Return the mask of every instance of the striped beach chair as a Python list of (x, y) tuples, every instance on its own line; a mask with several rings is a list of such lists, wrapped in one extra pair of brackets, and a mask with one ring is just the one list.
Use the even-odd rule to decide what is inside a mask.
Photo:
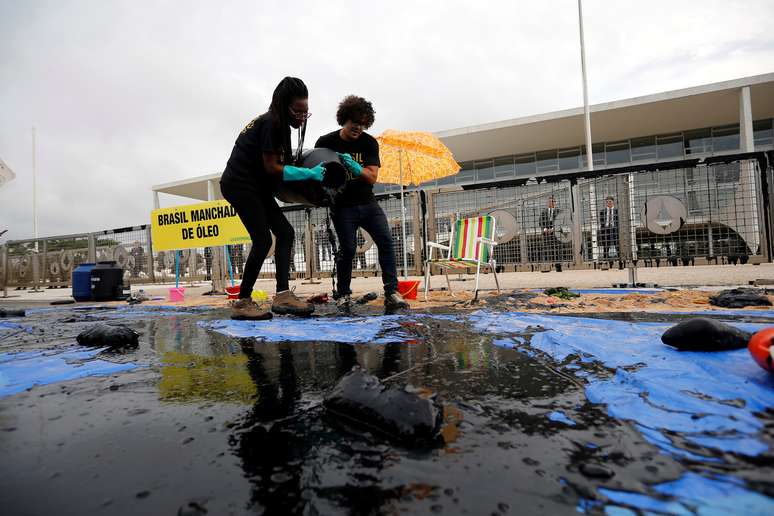
[[(427, 259), (425, 263), (425, 280), (424, 289), (425, 301), (430, 287), (430, 266), (437, 266), (442, 268), (446, 277), (449, 293), (453, 294), (448, 274), (449, 268), (463, 273), (467, 268), (476, 267), (474, 299), (477, 299), (481, 266), (489, 267), (493, 273), (498, 292), (500, 291), (496, 270), (496, 265), (493, 255), (493, 249), (496, 244), (495, 237), (496, 219), (490, 215), (477, 217), (459, 219), (452, 225), (449, 246), (433, 242), (427, 242)], [(441, 257), (435, 258), (436, 251), (440, 252)]]

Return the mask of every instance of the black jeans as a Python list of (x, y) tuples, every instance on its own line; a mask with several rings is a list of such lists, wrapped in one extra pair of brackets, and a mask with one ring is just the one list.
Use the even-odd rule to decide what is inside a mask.
[(379, 263), (381, 268), (385, 294), (390, 294), (397, 291), (397, 274), (393, 242), (385, 214), (375, 200), (367, 204), (351, 206), (335, 206), (333, 213), (333, 221), (340, 247), (337, 263), (337, 292), (338, 296), (351, 294), (350, 288), (353, 263), (356, 254), (357, 242), (357, 228), (361, 228), (370, 234), (378, 250)]
[(272, 243), (271, 232), (276, 238), (275, 253), (277, 293), (289, 289), (289, 276), (291, 255), (294, 237), (294, 229), (285, 217), (271, 193), (259, 190), (257, 186), (246, 183), (226, 182), (220, 181), (222, 195), (234, 208), (251, 237), (252, 246), (244, 266), (239, 298), (250, 298), (253, 288)]

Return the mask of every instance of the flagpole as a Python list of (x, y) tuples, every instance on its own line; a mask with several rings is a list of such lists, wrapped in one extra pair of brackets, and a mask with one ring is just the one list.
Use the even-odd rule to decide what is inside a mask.
[(582, 0), (578, 0), (578, 10), (580, 34), (581, 66), (582, 64), (582, 79), (584, 103), (585, 130), (586, 148), (588, 170), (593, 172), (593, 158), (590, 119), (590, 113), (588, 99), (587, 76), (583, 22), (582, 7)]
[(33, 185), (32, 200), (33, 222), (33, 233), (35, 240), (35, 251), (38, 252), (38, 239), (39, 235), (38, 228), (37, 201), (37, 189), (36, 156), (36, 130), (34, 126), (32, 128), (32, 179)]
[(404, 190), (402, 168), (402, 148), (399, 152), (399, 165), (400, 175), (401, 197), (401, 210), (402, 238), (403, 260), (403, 267), (404, 279), (407, 279), (407, 257), (406, 240), (405, 217)]

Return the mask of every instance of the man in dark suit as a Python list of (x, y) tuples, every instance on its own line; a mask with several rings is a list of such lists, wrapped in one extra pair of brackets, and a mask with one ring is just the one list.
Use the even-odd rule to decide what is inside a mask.
[(612, 264), (611, 255), (610, 251), (615, 248), (620, 261), (619, 232), (619, 225), (618, 210), (615, 206), (614, 199), (611, 195), (606, 198), (606, 207), (599, 212), (599, 241), (602, 248), (602, 258), (609, 260), (610, 267)]
[(556, 206), (555, 198), (552, 195), (548, 200), (546, 208), (541, 211), (540, 220), (540, 224), (543, 240), (542, 244), (541, 261), (555, 264), (556, 271), (561, 272), (562, 268), (561, 263), (558, 262), (559, 258), (559, 242), (555, 236), (554, 225), (557, 217), (560, 211)]

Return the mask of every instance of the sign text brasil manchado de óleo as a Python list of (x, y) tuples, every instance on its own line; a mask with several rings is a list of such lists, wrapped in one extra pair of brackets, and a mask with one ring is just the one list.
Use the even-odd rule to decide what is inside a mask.
[(153, 210), (151, 214), (151, 226), (152, 242), (154, 250), (161, 251), (192, 248), (220, 246), (230, 244), (241, 244), (250, 242), (249, 234), (239, 218), (234, 208), (225, 200), (208, 202)]

